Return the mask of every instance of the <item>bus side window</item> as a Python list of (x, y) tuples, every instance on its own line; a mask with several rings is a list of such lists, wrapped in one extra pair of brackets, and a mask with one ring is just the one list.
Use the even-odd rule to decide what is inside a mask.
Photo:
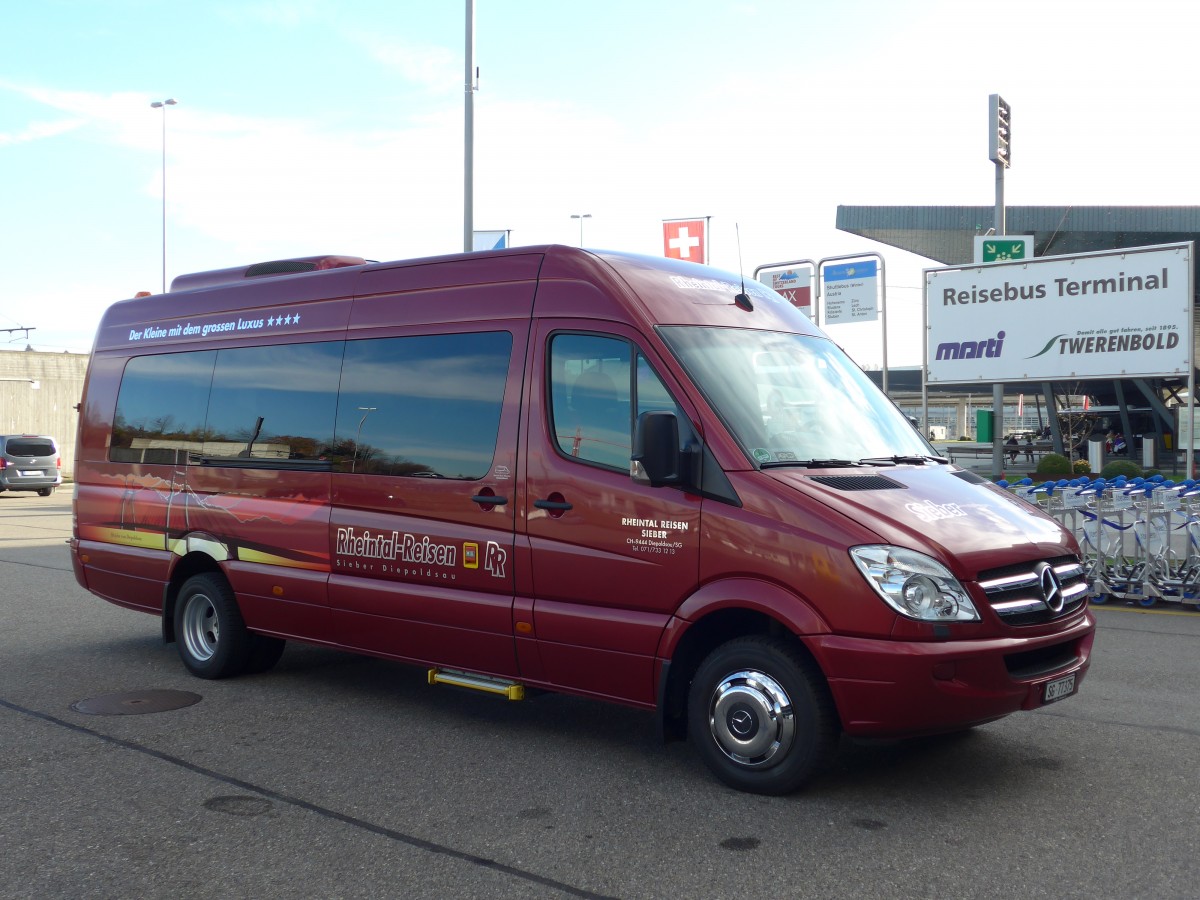
[(507, 331), (427, 335), (347, 341), (335, 441), (335, 472), (474, 480), (483, 478), (491, 468), (496, 451), (505, 390), (512, 356), (513, 336)]
[(550, 391), (551, 414), (557, 447), (565, 456), (627, 471), (631, 454), (630, 345), (623, 340), (588, 334), (559, 334), (552, 337), (550, 361), (551, 382)]

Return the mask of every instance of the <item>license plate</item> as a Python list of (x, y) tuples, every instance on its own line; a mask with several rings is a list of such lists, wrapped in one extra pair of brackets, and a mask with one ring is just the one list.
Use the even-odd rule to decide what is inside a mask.
[(37, 470), (21, 470), (20, 475), (24, 477), (42, 477), (44, 474), (44, 472)]
[(1045, 684), (1043, 691), (1043, 702), (1048, 703), (1065, 698), (1073, 693), (1075, 689), (1076, 674), (1072, 674)]

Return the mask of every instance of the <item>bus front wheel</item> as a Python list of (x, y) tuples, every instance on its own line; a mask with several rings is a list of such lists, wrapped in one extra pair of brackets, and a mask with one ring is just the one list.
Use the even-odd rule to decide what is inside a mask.
[(833, 751), (837, 724), (836, 712), (823, 675), (802, 650), (777, 637), (755, 635), (734, 639), (716, 648), (700, 665), (691, 684), (688, 705), (688, 731), (705, 763), (719, 779), (735, 789), (761, 794), (782, 795), (796, 790), (822, 766)]

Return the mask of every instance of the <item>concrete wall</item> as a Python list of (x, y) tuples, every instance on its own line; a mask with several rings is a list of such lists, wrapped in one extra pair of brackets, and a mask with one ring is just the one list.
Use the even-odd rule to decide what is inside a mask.
[(73, 477), (78, 414), (75, 406), (81, 401), (88, 358), (87, 354), (6, 351), (0, 353), (0, 434), (45, 434), (53, 436), (60, 445), (64, 478)]

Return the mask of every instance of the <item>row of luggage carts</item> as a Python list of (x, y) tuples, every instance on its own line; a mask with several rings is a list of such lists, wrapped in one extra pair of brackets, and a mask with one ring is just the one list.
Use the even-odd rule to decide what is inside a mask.
[(1083, 477), (1036, 483), (1030, 477), (1014, 483), (999, 481), (998, 485), (1043, 508), (1076, 535), (1082, 549), (1092, 603), (1102, 604), (1116, 599), (1150, 608), (1160, 603), (1177, 603), (1200, 613), (1200, 481), (1189, 479), (1177, 483), (1158, 474), (1148, 479), (1119, 477), (1109, 480)]

